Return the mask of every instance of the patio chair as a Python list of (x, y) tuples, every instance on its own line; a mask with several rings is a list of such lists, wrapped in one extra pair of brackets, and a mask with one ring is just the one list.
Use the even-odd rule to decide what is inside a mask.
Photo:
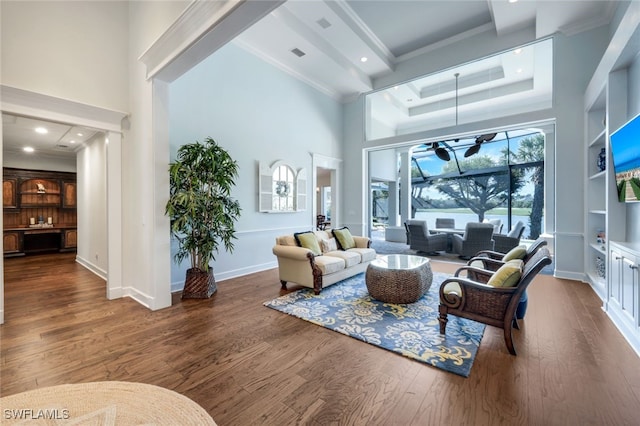
[(484, 219), (483, 223), (489, 223), (493, 225), (494, 227), (494, 234), (500, 234), (502, 231), (503, 223), (502, 225), (502, 220), (498, 219)]
[(409, 235), (409, 244), (411, 249), (433, 255), (437, 255), (439, 251), (443, 251), (447, 250), (448, 244), (448, 235), (444, 234), (430, 234), (427, 226), (427, 222), (423, 220), (410, 219), (406, 221), (405, 225)]
[(523, 221), (518, 221), (507, 235), (494, 233), (493, 238), (495, 241), (495, 245), (494, 250), (498, 252), (505, 253), (512, 249), (520, 244), (520, 240), (525, 228)]
[(456, 234), (452, 235), (452, 248), (453, 252), (458, 254), (462, 258), (469, 258), (482, 250), (494, 250), (495, 243), (492, 237), (494, 230), (494, 225), (487, 223), (470, 222), (466, 224), (464, 235), (461, 236)]
[[(505, 342), (509, 353), (516, 355), (512, 337), (512, 328), (520, 329), (516, 316), (516, 310), (524, 293), (535, 277), (543, 268), (551, 263), (550, 253), (547, 248), (543, 247), (525, 263), (520, 263), (520, 266), (506, 265), (496, 272), (484, 271), (474, 267), (476, 274), (482, 274), (485, 279), (481, 281), (476, 281), (460, 276), (471, 266), (466, 266), (459, 269), (454, 276), (447, 279), (441, 284), (439, 292), (440, 296), (439, 315), (440, 333), (445, 334), (448, 314), (472, 320), (503, 329)], [(514, 286), (500, 286), (501, 284), (509, 285), (517, 279)]]

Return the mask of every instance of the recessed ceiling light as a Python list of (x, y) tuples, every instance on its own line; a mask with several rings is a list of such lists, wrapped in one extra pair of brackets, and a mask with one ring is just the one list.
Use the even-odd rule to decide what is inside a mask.
[(518, 73), (522, 73), (523, 72), (522, 68), (519, 68), (515, 71)]
[(35, 151), (34, 148), (27, 146), (28, 147), (24, 147), (23, 150), (24, 152), (31, 153)]
[(77, 136), (82, 137), (83, 135), (83, 133), (77, 133)]
[(363, 62), (363, 63), (368, 61), (368, 58), (363, 56), (363, 57), (360, 58), (360, 61)]
[(522, 48), (518, 48), (516, 49), (515, 49), (513, 53), (517, 55), (521, 53), (522, 52)]
[(34, 129), (36, 130), (35, 131), (40, 134), (47, 134), (48, 132), (48, 130), (46, 128), (42, 127), (38, 127)]
[(70, 144), (74, 144), (77, 142), (74, 140), (70, 140)]
[(519, 0), (508, 0), (509, 3), (515, 3)]

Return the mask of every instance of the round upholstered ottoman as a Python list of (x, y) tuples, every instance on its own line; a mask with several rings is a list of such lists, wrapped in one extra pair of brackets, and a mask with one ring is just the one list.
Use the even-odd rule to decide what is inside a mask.
[(378, 257), (369, 264), (365, 274), (365, 281), (369, 294), (375, 299), (383, 302), (401, 304), (414, 303), (427, 292), (432, 283), (433, 275), (428, 258), (409, 255), (386, 255)]

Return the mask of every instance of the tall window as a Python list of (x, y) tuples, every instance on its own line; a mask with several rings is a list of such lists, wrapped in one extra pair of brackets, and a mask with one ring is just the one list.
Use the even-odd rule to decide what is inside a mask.
[(527, 129), (518, 131), (500, 132), (489, 140), (478, 143), (478, 139), (459, 139), (419, 145), (412, 150), (412, 217), (425, 219), (433, 226), (436, 217), (454, 218), (456, 227), (463, 229), (467, 222), (475, 222), (487, 219), (499, 219), (503, 227), (501, 232), (505, 233), (520, 220), (525, 225), (524, 238), (535, 239), (543, 232), (544, 196), (544, 135), (535, 130)]

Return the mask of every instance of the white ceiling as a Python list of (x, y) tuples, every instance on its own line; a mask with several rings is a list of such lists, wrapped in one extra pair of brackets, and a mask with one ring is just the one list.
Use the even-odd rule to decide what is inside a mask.
[[(544, 1), (522, 0), (510, 4), (507, 0), (412, 0), (408, 1), (360, 0), (289, 0), (239, 36), (235, 41), (241, 46), (336, 99), (348, 100), (361, 93), (371, 91), (376, 78), (391, 73), (399, 63), (420, 54), (487, 31), (492, 31), (501, 36), (526, 27), (535, 26), (537, 39), (559, 32), (569, 35), (609, 23), (616, 2), (612, 0), (594, 1), (574, 0)], [(305, 52), (301, 58), (291, 52), (295, 49)], [(360, 62), (362, 57), (368, 57), (367, 62)]]
[[(570, 35), (608, 23), (614, 11), (615, 0), (591, 1), (578, 0), (544, 1), (522, 0), (512, 4), (505, 0), (412, 0), (408, 1), (348, 0), (289, 0), (239, 36), (235, 42), (253, 53), (337, 100), (346, 101), (359, 94), (371, 91), (376, 78), (392, 73), (398, 64), (417, 55), (487, 31), (492, 31), (502, 36), (516, 30), (535, 25), (536, 37), (544, 37), (559, 31)], [(3, 115), (3, 150), (18, 152), (26, 145), (32, 145), (39, 153), (53, 156), (72, 155), (95, 131), (58, 123), (45, 123), (50, 132), (46, 135), (36, 134), (33, 129), (44, 124), (36, 119)], [(473, 96), (473, 85), (464, 87), (465, 95)], [(300, 57), (291, 52), (295, 49), (305, 54)], [(367, 62), (361, 62), (361, 57), (367, 57)]]
[[(2, 120), (3, 152), (27, 159), (31, 156), (37, 155), (52, 158), (64, 158), (75, 157), (77, 151), (83, 148), (86, 142), (96, 134), (97, 130), (67, 124), (44, 121), (27, 117), (17, 116), (2, 113)], [(26, 153), (22, 148), (30, 147), (35, 150), (31, 153)], [(35, 130), (39, 128), (46, 128), (47, 133), (40, 133)]]

